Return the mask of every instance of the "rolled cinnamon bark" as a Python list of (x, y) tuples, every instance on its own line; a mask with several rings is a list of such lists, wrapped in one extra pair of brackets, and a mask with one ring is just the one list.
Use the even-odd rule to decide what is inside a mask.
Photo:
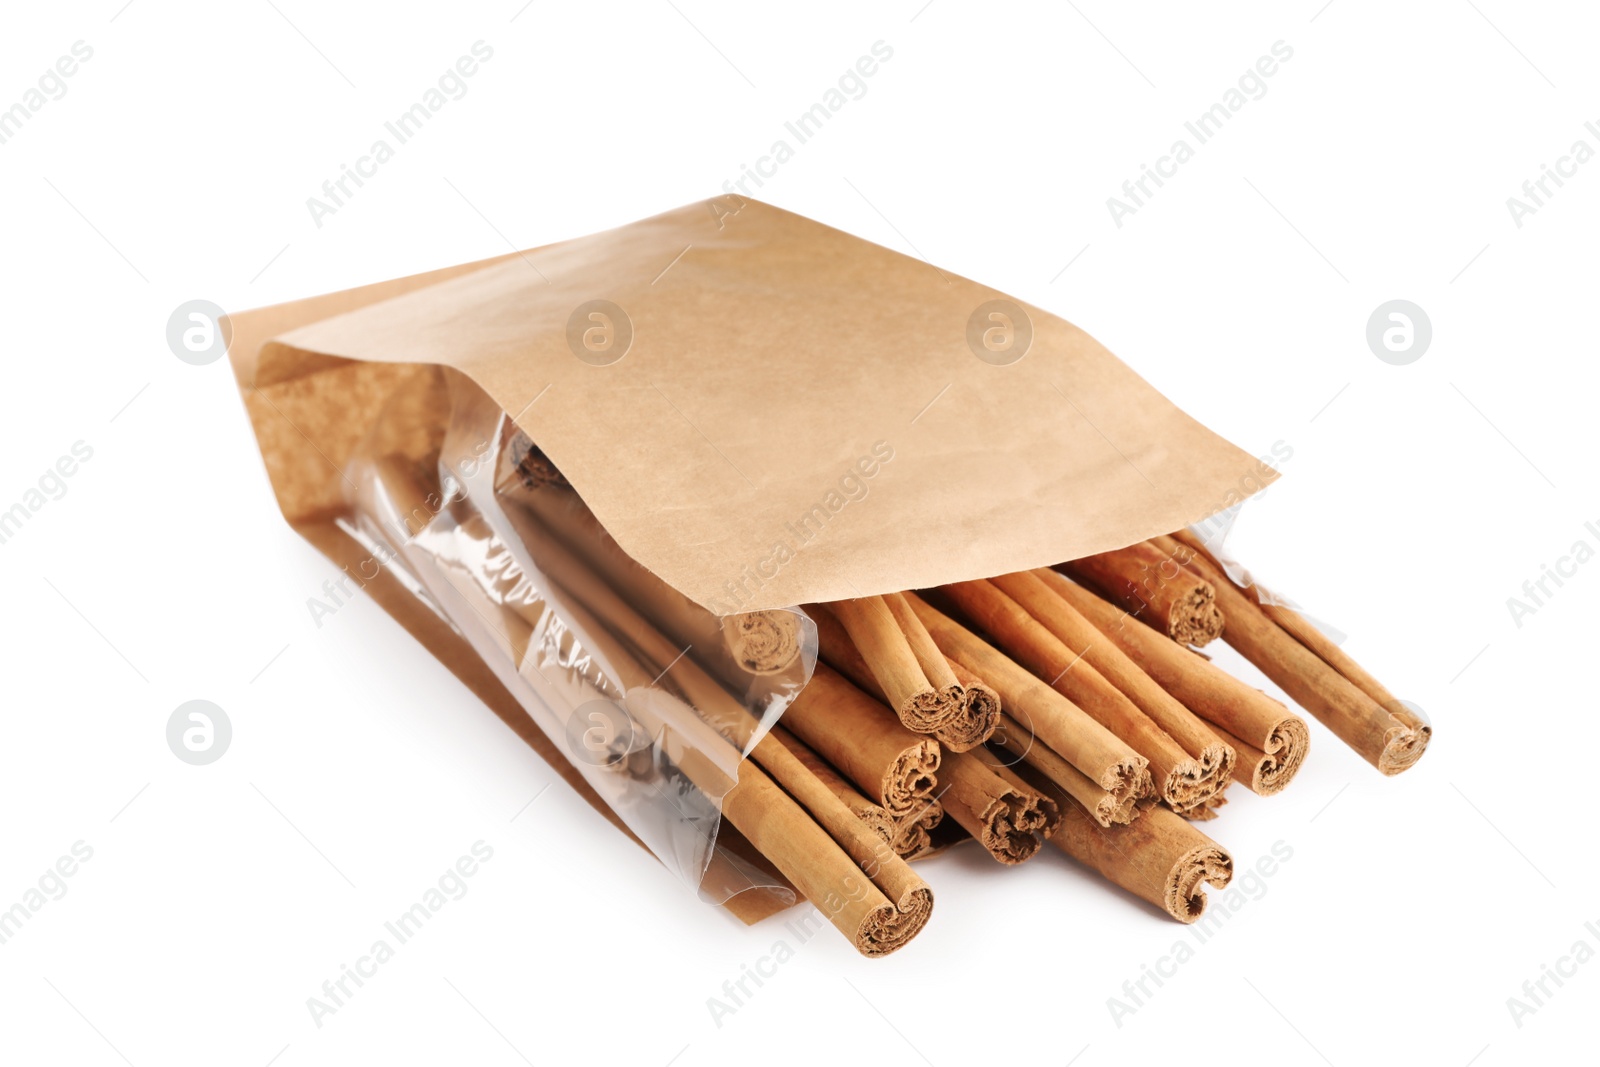
[(1047, 585), (1095, 626), (1146, 673), (1193, 712), (1209, 722), (1220, 738), (1237, 750), (1234, 777), (1257, 794), (1268, 797), (1282, 790), (1302, 766), (1309, 748), (1309, 732), (1305, 721), (1275, 700), (1212, 664), (1209, 660), (1132, 621), (1131, 615), (1085, 588), (1051, 572), (1039, 572)]
[(1060, 576), (1046, 569), (998, 576), (990, 582), (1007, 595), (1068, 648), (1079, 650), (1080, 661), (1067, 669), (1067, 675), (1087, 665), (1098, 672), (1184, 750), (1198, 766), (1198, 777), (1191, 781), (1185, 794), (1187, 802), (1174, 808), (1181, 811), (1202, 806), (1228, 786), (1236, 761), (1236, 752), (1205, 723), (1149, 675), (1070, 604), (1051, 589), (1044, 575), (1060, 580)]
[[(841, 624), (827, 608), (819, 605), (807, 605), (805, 609), (816, 625), (819, 641), (819, 653), (825, 661), (870, 698), (882, 701), (883, 695), (873, 675)], [(926, 855), (932, 847), (930, 832), (940, 824), (944, 814), (942, 804), (933, 797), (930, 791), (910, 799), (906, 810), (888, 812), (891, 845), (901, 857), (912, 858)], [(942, 731), (934, 736), (943, 746)], [(862, 786), (870, 793), (870, 787)]]
[(946, 657), (952, 672), (962, 687), (965, 714), (935, 734), (943, 746), (954, 751), (967, 751), (990, 739), (999, 726), (1002, 704), (998, 693), (965, 667)]
[(1008, 712), (1002, 715), (1002, 727), (1009, 719), (1018, 722), (1102, 791), (1098, 799), (1086, 805), (1100, 817), (1112, 820), (1133, 801), (1150, 794), (1153, 788), (1146, 758), (1075, 704), (997, 649), (909, 592), (905, 597), (943, 652), (988, 683), (1001, 697)]
[(887, 810), (897, 823), (905, 817), (924, 818), (933, 794), (941, 758), (940, 746), (931, 738), (906, 730), (889, 709), (824, 664), (818, 664), (814, 677), (785, 712), (782, 721), (787, 728)]
[(769, 734), (790, 751), (805, 769), (851, 811), (854, 816), (887, 845), (892, 845), (895, 838), (895, 824), (884, 807), (869, 800), (818, 755), (782, 726), (774, 726)]
[[(1231, 583), (1261, 608), (1263, 612), (1283, 629), (1369, 696), (1380, 706), (1415, 732), (1415, 744), (1420, 747), (1412, 761), (1420, 757), (1431, 736), (1432, 726), (1406, 705), (1324, 633), (1298, 612), (1286, 605), (1274, 603), (1256, 587), (1245, 588)], [(1180, 544), (1206, 557), (1217, 572), (1226, 576), (1226, 570), (1217, 559), (1191, 531), (1183, 530), (1172, 535)]]
[(936, 687), (926, 674), (915, 650), (882, 597), (865, 597), (834, 602), (827, 606), (842, 625), (861, 655), (888, 704), (906, 728), (924, 734), (933, 733), (961, 711), (962, 702), (954, 692)]
[[(819, 656), (862, 690), (887, 704), (888, 698), (860, 651), (829, 605), (806, 605), (805, 609), (817, 628)], [(946, 658), (946, 665), (951, 677), (957, 677), (957, 687), (960, 691), (958, 711), (932, 733), (942, 748), (952, 751), (967, 751), (986, 741), (998, 724), (998, 698), (992, 708), (989, 699), (993, 691), (973, 693), (960, 686), (955, 667)]]
[(1122, 549), (1089, 556), (1060, 565), (1063, 571), (1099, 590), (1140, 620), (1182, 644), (1203, 646), (1222, 634), (1225, 618), (1216, 605), (1214, 588), (1149, 543), (1143, 542)]
[(958, 703), (964, 700), (962, 688), (948, 662), (900, 593), (883, 595), (882, 600), (911, 650), (928, 682), (947, 699)]
[(932, 906), (932, 891), (889, 846), (885, 840), (862, 823), (846, 802), (842, 801), (830, 786), (818, 778), (790, 745), (795, 740), (776, 738), (770, 734), (755, 746), (753, 757), (784, 790), (804, 807), (877, 887), (915, 928), (901, 932), (907, 939), (925, 922)]
[[(1228, 852), (1180, 816), (1160, 806), (1152, 806), (1134, 823), (1104, 828), (1077, 803), (1061, 795), (1061, 827), (1048, 839), (1068, 856), (1184, 923), (1194, 923), (1204, 912), (1207, 898), (1201, 890), (1203, 882), (1219, 889), (1226, 887), (1232, 878), (1232, 859)], [(1052, 785), (1035, 780), (1048, 795)]]
[(1146, 758), (1160, 798), (1179, 812), (1202, 802), (1220, 787), (1215, 767), (1205, 767), (1083, 657), (1086, 650), (1070, 648), (992, 582), (980, 580), (956, 583), (941, 587), (941, 591), (993, 638), (998, 646)]
[(1154, 543), (1213, 584), (1229, 622), (1223, 638), (1381, 773), (1393, 776), (1413, 766), (1426, 748), (1430, 733), (1418, 729), (1412, 720), (1400, 718), (1387, 711), (1362, 690), (1276, 624), (1206, 557), (1188, 550), (1170, 537), (1157, 537)]
[(1054, 802), (1013, 775), (1002, 776), (976, 751), (947, 754), (941, 768), (941, 800), (948, 815), (987, 850), (999, 863), (1010, 865), (1021, 863), (1037, 853), (1041, 842), (1037, 834), (1058, 817)]
[(1027, 727), (1002, 713), (1002, 724), (991, 741), (1005, 749), (1012, 758), (1008, 765), (1014, 766), (1017, 760), (1024, 761), (1091, 812), (1102, 825), (1114, 825), (1128, 823), (1138, 816), (1141, 804), (1150, 802), (1151, 788), (1147, 780), (1142, 792), (1130, 791), (1125, 795), (1117, 796), (1101, 788), (1032, 733)]
[(1016, 824), (1021, 828), (1037, 834), (1047, 840), (1061, 824), (1060, 806), (1055, 799), (1037, 790), (1014, 769), (1015, 758), (1005, 759), (990, 749), (985, 747), (974, 750), (972, 755), (1015, 790), (1025, 801), (1025, 808), (1019, 810)]
[(800, 659), (804, 637), (802, 622), (796, 612), (779, 610), (759, 610), (722, 617), (720, 624), (726, 646), (740, 667), (752, 674), (761, 676), (780, 674), (790, 669)]
[(935, 849), (933, 834), (943, 823), (945, 813), (941, 800), (931, 796), (920, 800), (918, 806), (902, 816), (890, 816), (891, 830), (890, 844), (894, 851), (903, 858), (910, 860), (930, 855)]
[(859, 867), (857, 863), (803, 807), (777, 786), (754, 762), (746, 760), (740, 767), (739, 782), (723, 797), (723, 813), (865, 957), (883, 956), (905, 945), (926, 923), (931, 907), (931, 894), (911, 892), (903, 898), (909, 907), (902, 911)]

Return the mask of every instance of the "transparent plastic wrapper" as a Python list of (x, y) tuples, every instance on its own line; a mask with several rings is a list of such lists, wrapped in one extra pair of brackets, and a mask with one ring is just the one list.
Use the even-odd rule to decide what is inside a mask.
[[(780, 906), (795, 899), (782, 880), (719, 844), (720, 799), (737, 782), (739, 766), (811, 676), (816, 657), (815, 627), (798, 609), (719, 617), (680, 596), (621, 550), (505, 413), (464, 376), (440, 368), (398, 389), (345, 467), (348, 532), (404, 576), (417, 598), (465, 638), (606, 803), (669, 870), (713, 904), (752, 890), (772, 894)], [(713, 720), (695, 703), (696, 689), (710, 681), (736, 696), (743, 718)]]

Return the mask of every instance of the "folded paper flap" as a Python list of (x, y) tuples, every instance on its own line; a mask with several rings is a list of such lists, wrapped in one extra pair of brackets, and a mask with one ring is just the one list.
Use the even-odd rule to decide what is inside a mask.
[[(530, 252), (291, 330), (261, 352), (261, 378), (271, 380), (271, 365), (312, 353), (360, 362), (446, 364), (473, 378), (553, 460), (624, 549), (687, 596), (720, 614), (881, 593), (1025, 569), (1124, 545), (1218, 511), (1272, 478), (1255, 460), (1188, 417), (1081, 330), (1059, 318), (922, 262), (757, 201), (719, 197), (615, 230)], [(1007, 331), (998, 353), (981, 343), (990, 322)], [(1004, 300), (999, 319), (983, 305)], [(349, 399), (329, 391), (329, 406)]]

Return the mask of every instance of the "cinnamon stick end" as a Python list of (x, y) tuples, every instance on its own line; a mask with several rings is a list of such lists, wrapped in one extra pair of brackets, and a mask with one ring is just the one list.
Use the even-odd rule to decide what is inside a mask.
[(771, 675), (787, 671), (800, 657), (802, 644), (802, 628), (799, 616), (792, 612), (764, 610), (723, 617), (721, 624), (725, 642), (740, 666), (754, 675)]
[(946, 748), (955, 752), (967, 752), (989, 740), (998, 728), (1001, 715), (1001, 704), (998, 694), (986, 685), (969, 684), (962, 687), (962, 713), (934, 732), (934, 737)]
[(1164, 907), (1176, 920), (1187, 924), (1194, 923), (1203, 915), (1206, 905), (1206, 895), (1199, 890), (1202, 883), (1208, 884), (1217, 889), (1225, 888), (1231, 880), (1233, 867), (1231, 856), (1219, 846), (1212, 844), (1194, 849), (1182, 856), (1174, 865), (1169, 875), (1165, 896)]
[(890, 846), (900, 857), (909, 861), (927, 854), (933, 849), (932, 830), (943, 821), (944, 813), (942, 805), (935, 799), (926, 799), (921, 809), (891, 823), (892, 831)]
[(1251, 779), (1247, 784), (1252, 791), (1263, 797), (1274, 795), (1284, 789), (1302, 766), (1309, 750), (1310, 732), (1305, 720), (1292, 716), (1277, 724), (1268, 738), (1268, 747), (1254, 767)]
[(1191, 810), (1202, 809), (1220, 795), (1231, 780), (1236, 754), (1231, 746), (1219, 742), (1206, 746), (1198, 756), (1182, 761), (1175, 765), (1162, 786), (1161, 797), (1177, 814), (1187, 815)]
[(1390, 712), (1392, 725), (1385, 735), (1385, 742), (1377, 763), (1377, 769), (1387, 776), (1395, 776), (1415, 765), (1421, 758), (1431, 740), (1432, 727), (1397, 701), (1384, 709)]
[(932, 911), (933, 899), (931, 889), (923, 886), (910, 893), (900, 903), (900, 907), (890, 906), (876, 909), (863, 921), (855, 939), (856, 948), (864, 957), (877, 958), (890, 954), (903, 947), (927, 924)]
[(1168, 633), (1177, 643), (1199, 648), (1222, 636), (1225, 622), (1223, 614), (1216, 604), (1214, 587), (1203, 581), (1173, 601), (1168, 622)]
[(928, 688), (915, 693), (896, 707), (896, 713), (902, 725), (914, 732), (924, 734), (935, 734), (960, 718), (964, 712), (964, 693), (958, 685), (939, 689)]

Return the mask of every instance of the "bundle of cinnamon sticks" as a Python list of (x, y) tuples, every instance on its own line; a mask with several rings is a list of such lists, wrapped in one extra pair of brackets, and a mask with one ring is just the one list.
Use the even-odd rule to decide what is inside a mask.
[[(720, 808), (721, 816), (866, 956), (886, 955), (907, 943), (930, 919), (934, 894), (909, 864), (970, 838), (1002, 865), (1023, 864), (1049, 844), (1181, 922), (1195, 922), (1206, 906), (1202, 885), (1227, 886), (1233, 869), (1229, 852), (1194, 824), (1214, 817), (1233, 781), (1265, 798), (1285, 789), (1307, 757), (1311, 729), (1294, 710), (1224, 671), (1194, 649), (1221, 638), (1383, 774), (1398, 774), (1421, 758), (1432, 729), (1303, 617), (1260, 589), (1235, 583), (1223, 563), (1187, 531), (1047, 568), (918, 590), (718, 619), (629, 559), (537, 449), (511, 449), (519, 476), (502, 480), (494, 495), (501, 528), (470, 512), (461, 520), (477, 539), (518, 539), (543, 570), (574, 625), (615, 674), (628, 729)], [(815, 671), (802, 690), (784, 695), (781, 724), (766, 731), (752, 712), (751, 694), (813, 654), (808, 617), (815, 626)], [(376, 466), (388, 498), (413, 501), (421, 493), (414, 469), (391, 460)], [(509, 613), (510, 655), (520, 663), (538, 621), (512, 598), (495, 595)], [(614, 774), (646, 774), (635, 749), (605, 755)], [(744, 760), (709, 756), (729, 747)]]

